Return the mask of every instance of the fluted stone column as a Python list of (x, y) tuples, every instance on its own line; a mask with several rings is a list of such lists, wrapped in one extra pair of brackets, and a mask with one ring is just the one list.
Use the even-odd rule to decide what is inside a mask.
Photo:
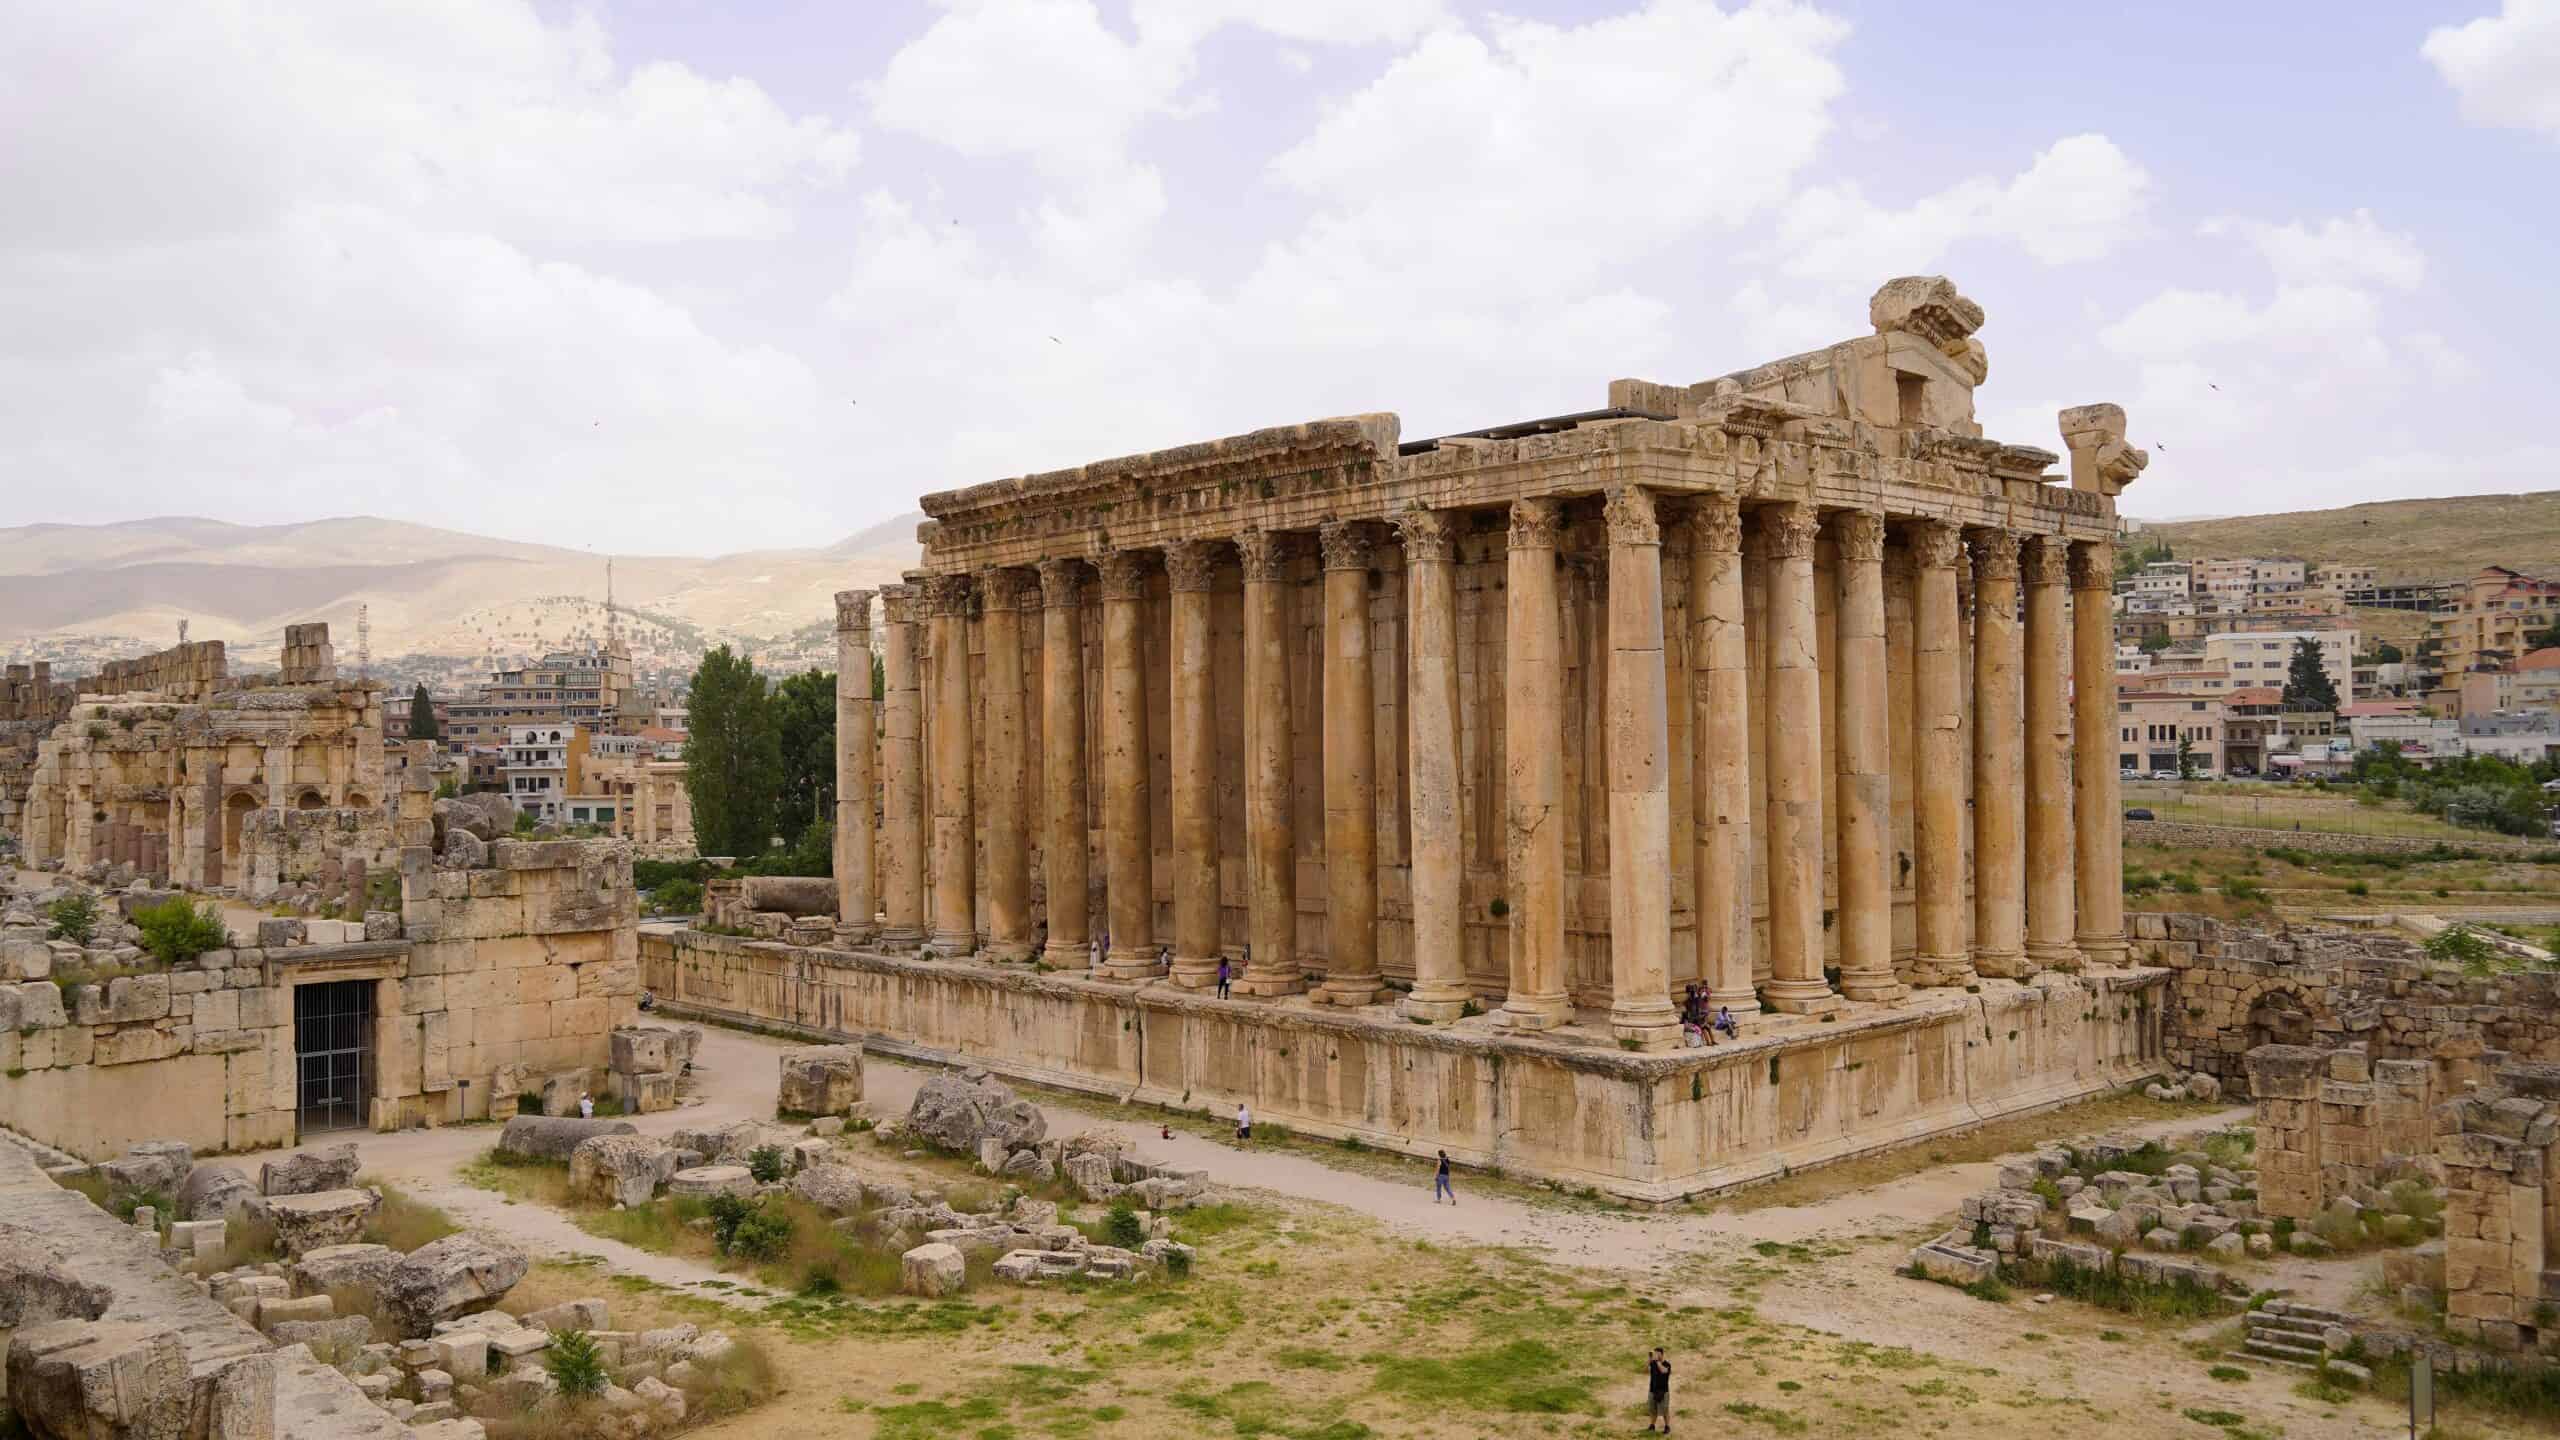
[(1622, 1045), (1667, 1050), (1679, 1036), (1679, 1017), (1669, 998), (1671, 879), (1669, 784), (1670, 769), (1659, 530), (1653, 497), (1639, 487), (1625, 486), (1612, 491), (1603, 510), (1609, 545), (1608, 606), (1609, 651), (1605, 717), (1610, 827), (1609, 862), (1611, 1029)]
[(1137, 980), (1161, 976), (1165, 971), (1153, 933), (1151, 806), (1149, 794), (1149, 741), (1143, 635), (1147, 566), (1143, 552), (1119, 551), (1100, 560), (1104, 606), (1104, 820), (1109, 948), (1105, 956), (1104, 979)]
[(1888, 1004), (1909, 994), (1893, 968), (1891, 757), (1883, 570), (1886, 525), (1880, 512), (1847, 510), (1833, 517), (1838, 562), (1836, 723), (1840, 726), (1837, 750), (1839, 822), (1836, 932), (1839, 936), (1840, 988), (1847, 999)]
[(1058, 969), (1089, 969), (1090, 924), (1084, 643), (1081, 601), (1083, 565), (1073, 559), (1049, 559), (1039, 563), (1043, 607), (1043, 680), (1042, 723), (1045, 838), (1042, 846), (1048, 927), (1045, 962)]
[(912, 948), (925, 940), (924, 899), (929, 827), (925, 810), (920, 615), (923, 605), (922, 584), (902, 584), (882, 588), (885, 629), (883, 657), (885, 711), (882, 743), (884, 844), (880, 855), (884, 913), (879, 942), (889, 948)]
[(970, 707), (968, 616), (972, 601), (971, 577), (963, 574), (929, 575), (925, 581), (934, 662), (931, 851), (933, 885), (932, 950), (943, 955), (965, 955), (977, 950), (975, 910), (975, 838), (972, 777), (974, 753)]
[(1692, 777), (1696, 789), (1694, 858), (1700, 971), (1713, 1002), (1740, 1015), (1759, 1011), (1754, 969), (1751, 886), (1755, 829), (1752, 816), (1749, 731), (1750, 673), (1740, 548), (1742, 525), (1738, 500), (1730, 494), (1701, 495), (1691, 513), (1690, 604), (1693, 672)]
[(1215, 803), (1216, 739), (1213, 711), (1216, 689), (1211, 646), (1211, 601), (1217, 558), (1212, 542), (1193, 540), (1168, 545), (1164, 556), (1170, 584), (1170, 680), (1173, 945), (1171, 980), (1184, 988), (1213, 988), (1220, 958), (1218, 829)]
[(1545, 1030), (1569, 1022), (1573, 1012), (1564, 985), (1564, 886), (1562, 765), (1561, 626), (1557, 586), (1558, 502), (1541, 496), (1512, 503), (1507, 560), (1507, 645), (1505, 682), (1506, 879), (1510, 950), (1509, 992), (1499, 1016), (1520, 1030)]
[(2073, 612), (2074, 724), (2076, 734), (2074, 788), (2077, 848), (2078, 945), (2089, 965), (2123, 966), (2129, 952), (2123, 929), (2119, 744), (2111, 600), (2113, 577), (2112, 545), (2104, 542), (2077, 542), (2070, 547)]
[(2067, 546), (2059, 536), (2029, 537), (2022, 552), (2026, 620), (2025, 671), (2026, 853), (2035, 858), (2028, 869), (2026, 959), (2038, 969), (2078, 970), (2082, 964), (2076, 936), (2075, 866), (2064, 858), (2074, 854), (2073, 800), (2070, 791), (2072, 732), (2065, 699), (2068, 669), (2068, 627), (2066, 615)]
[(1768, 552), (1769, 722), (1766, 735), (1769, 898), (1768, 934), (1773, 969), (1766, 996), (1769, 1007), (1788, 1013), (1817, 1013), (1841, 1004), (1823, 976), (1823, 826), (1821, 813), (1823, 738), (1813, 559), (1819, 521), (1812, 505), (1784, 502), (1758, 511)]
[(2025, 812), (2022, 779), (2023, 697), (2018, 601), (2019, 561), (2018, 536), (2003, 529), (1979, 529), (1968, 532), (1975, 583), (1973, 665), (1974, 893), (1973, 962), (1979, 974), (2022, 979), (2035, 973), (2024, 952), (2025, 876)]
[(1001, 568), (986, 571), (981, 582), (981, 627), (985, 649), (983, 754), (987, 789), (981, 801), (985, 820), (985, 856), (989, 958), (1008, 961), (1028, 960), (1035, 949), (1029, 886), (1029, 839), (1025, 787), (1028, 766), (1026, 696), (1020, 617), (1025, 599), (1037, 600), (1026, 571)]
[(1367, 597), (1374, 534), (1366, 522), (1334, 522), (1320, 529), (1325, 609), (1323, 733), (1328, 946), (1326, 975), (1314, 998), (1323, 1003), (1356, 1007), (1372, 1003), (1382, 987), (1377, 958), (1376, 702)]
[(875, 802), (875, 726), (870, 641), (872, 590), (846, 590), (835, 594), (838, 650), (834, 862), (838, 901), (837, 940), (846, 946), (870, 941), (877, 923)]
[(1912, 969), (1915, 983), (1923, 986), (1965, 984), (1973, 975), (1966, 948), (1963, 890), (1963, 754), (1960, 721), (1960, 615), (1957, 592), (1958, 531), (1945, 521), (1923, 520), (1911, 526), (1910, 545), (1916, 567), (1914, 714), (1917, 759), (1914, 850), (1917, 946)]
[(1297, 956), (1293, 736), (1290, 671), (1292, 581), (1288, 572), (1291, 549), (1284, 534), (1250, 530), (1237, 541), (1244, 574), (1244, 677), (1249, 955), (1245, 974), (1234, 988), (1251, 995), (1291, 995), (1304, 989), (1304, 975)]
[(1455, 611), (1454, 516), (1446, 511), (1411, 511), (1397, 522), (1405, 547), (1409, 666), (1407, 708), (1409, 722), (1410, 888), (1415, 981), (1400, 1005), (1407, 1018), (1446, 1024), (1461, 1017), (1471, 996), (1463, 961), (1461, 798), (1458, 657)]

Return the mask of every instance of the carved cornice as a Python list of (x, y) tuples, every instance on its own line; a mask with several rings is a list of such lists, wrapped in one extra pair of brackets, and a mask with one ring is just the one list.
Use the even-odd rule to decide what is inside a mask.
[(1813, 505), (1797, 502), (1789, 502), (1761, 507), (1757, 512), (1768, 557), (1774, 560), (1813, 559), (1819, 528), (1819, 514)]
[(975, 588), (969, 575), (963, 573), (929, 574), (923, 581), (924, 596), (923, 613), (927, 618), (945, 618), (966, 619), (970, 614)]
[(1097, 564), (1101, 577), (1101, 591), (1105, 601), (1138, 601), (1144, 599), (1149, 568), (1147, 552), (1131, 550), (1107, 552), (1098, 558)]
[(1610, 546), (1658, 546), (1661, 540), (1654, 497), (1638, 486), (1619, 486), (1609, 493), (1603, 506), (1603, 518)]
[(1177, 592), (1204, 593), (1211, 590), (1218, 565), (1217, 542), (1205, 540), (1185, 540), (1168, 545), (1164, 551), (1164, 561), (1171, 589)]
[(2060, 586), (2068, 579), (2067, 542), (2060, 536), (2040, 535), (2028, 537), (2022, 547), (2021, 572), (2027, 585)]
[(1294, 549), (1287, 532), (1248, 530), (1236, 541), (1247, 582), (1285, 582), (1289, 577), (1287, 571)]
[(1405, 549), (1408, 564), (1423, 563), (1449, 564), (1453, 559), (1457, 526), (1453, 513), (1441, 510), (1414, 509), (1397, 518), (1396, 526)]
[(1512, 549), (1536, 548), (1555, 549), (1560, 523), (1560, 504), (1553, 497), (1528, 497), (1516, 500), (1510, 505), (1508, 543)]
[(1032, 589), (1028, 572), (1013, 567), (995, 567), (981, 573), (980, 588), (985, 608), (990, 611), (1020, 611)]
[(2070, 585), (2075, 592), (2111, 593), (2113, 586), (2113, 546), (2105, 542), (2073, 542), (2070, 546)]
[(1923, 519), (1912, 523), (1907, 527), (1908, 546), (1917, 565), (1924, 569), (1951, 569), (1956, 563), (1960, 549), (1957, 528), (1943, 521)]
[(1366, 522), (1326, 522), (1319, 530), (1319, 543), (1325, 571), (1365, 571), (1370, 568), (1375, 534)]
[(904, 584), (882, 586), (879, 592), (881, 598), (885, 623), (893, 626), (908, 625), (921, 618), (919, 613), (921, 598), (918, 587)]
[(1080, 603), (1085, 568), (1082, 562), (1068, 558), (1052, 558), (1039, 561), (1040, 590), (1044, 603), (1050, 608), (1074, 608)]
[(1880, 565), (1884, 556), (1886, 529), (1883, 517), (1879, 512), (1864, 510), (1833, 511), (1833, 533), (1842, 563), (1872, 564)]
[(867, 633), (870, 625), (871, 609), (874, 593), (870, 590), (844, 590), (835, 593), (836, 628), (839, 633)]
[(2014, 583), (2020, 577), (2019, 537), (2011, 531), (1985, 528), (1966, 531), (1966, 538), (1973, 560), (1974, 574), (1983, 583)]

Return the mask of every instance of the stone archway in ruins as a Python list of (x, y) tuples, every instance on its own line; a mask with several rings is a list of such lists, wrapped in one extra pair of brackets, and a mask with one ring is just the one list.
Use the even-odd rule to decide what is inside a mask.
[(258, 797), (246, 789), (235, 789), (223, 800), (221, 837), (223, 870), (224, 875), (236, 874), (241, 851), (241, 834), (246, 816), (261, 807)]
[(2271, 982), (2250, 998), (2246, 1021), (2249, 1049), (2268, 1044), (2306, 1046), (2314, 1044), (2320, 1019), (2312, 1004), (2297, 986)]
[(308, 812), (327, 808), (326, 797), (316, 788), (305, 788), (296, 801), (296, 810)]

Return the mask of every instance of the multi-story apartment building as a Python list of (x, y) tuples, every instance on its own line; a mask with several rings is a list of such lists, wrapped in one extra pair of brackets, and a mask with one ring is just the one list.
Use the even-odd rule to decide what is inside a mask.
[(2130, 594), (2145, 601), (2182, 603), (2190, 601), (2193, 595), (2193, 566), (2187, 562), (2164, 561), (2144, 565), (2132, 578)]
[(584, 794), (586, 759), (590, 742), (587, 733), (576, 725), (514, 725), (508, 733), (503, 769), (504, 789), (518, 807), (543, 821), (570, 823), (569, 798)]
[(2236, 689), (2272, 686), (2280, 689), (2286, 684), (2297, 642), (2307, 639), (2319, 644), (2323, 668), (2343, 705), (2355, 699), (2354, 655), (2358, 633), (2352, 629), (2251, 632), (2238, 631), (2206, 636), (2201, 642), (2205, 666), (2229, 670)]
[(2121, 768), (2149, 773), (2178, 773), (2181, 742), (2186, 743), (2191, 763), (2199, 773), (2220, 773), (2223, 769), (2223, 700), (2217, 696), (2186, 690), (2139, 690), (2119, 688), (2118, 699)]
[(2444, 606), (2430, 616), (2426, 660), (2431, 701), (2450, 707), (2462, 705), (2458, 678), (2474, 671), (2502, 669), (2514, 663), (2530, 649), (2529, 635), (2550, 628), (2560, 611), (2560, 582), (2541, 580), (2501, 566), (2490, 566), (2453, 591)]
[(448, 745), (504, 743), (514, 727), (572, 725), (594, 732), (632, 730), (647, 714), (639, 706), (629, 652), (617, 638), (596, 650), (555, 652), (528, 666), (493, 672), (489, 681), (447, 707), (445, 734)]

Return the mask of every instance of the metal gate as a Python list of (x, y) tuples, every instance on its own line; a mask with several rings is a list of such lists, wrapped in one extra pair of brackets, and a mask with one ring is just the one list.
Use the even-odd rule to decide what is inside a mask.
[(355, 980), (301, 985), (294, 990), (300, 1131), (304, 1134), (366, 1126), (375, 981)]

